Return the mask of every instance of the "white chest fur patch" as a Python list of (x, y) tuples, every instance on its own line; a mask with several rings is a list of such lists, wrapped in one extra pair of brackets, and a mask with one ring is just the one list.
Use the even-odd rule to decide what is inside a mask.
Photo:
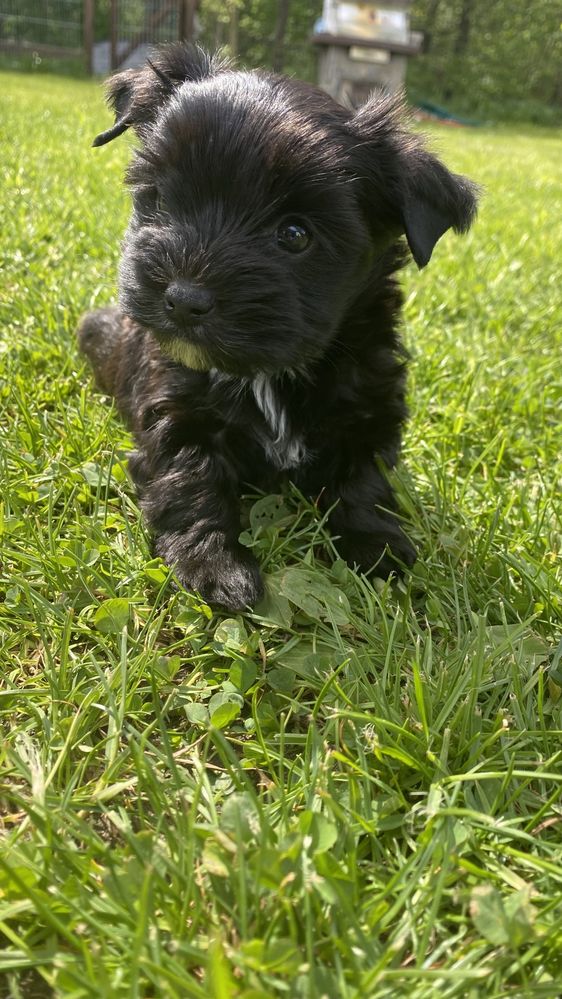
[(266, 421), (273, 438), (264, 441), (265, 450), (268, 456), (280, 469), (288, 469), (296, 467), (307, 459), (306, 449), (302, 440), (299, 436), (292, 434), (285, 409), (280, 399), (274, 382), (265, 375), (256, 375), (251, 384), (253, 394), (256, 402)]

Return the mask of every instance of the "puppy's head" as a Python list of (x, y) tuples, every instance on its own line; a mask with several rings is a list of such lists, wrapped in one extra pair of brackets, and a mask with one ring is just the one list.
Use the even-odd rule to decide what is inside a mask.
[(243, 375), (301, 369), (322, 356), (335, 337), (345, 337), (344, 318), (352, 304), (367, 293), (381, 270), (381, 261), (398, 238), (404, 234), (419, 267), (426, 265), (436, 242), (447, 229), (466, 230), (475, 212), (475, 190), (467, 179), (453, 175), (404, 130), (396, 103), (375, 97), (355, 115), (335, 103), (326, 94), (306, 84), (264, 73), (234, 71), (228, 64), (193, 47), (176, 45), (160, 49), (144, 68), (120, 73), (110, 81), (109, 99), (116, 112), (116, 124), (94, 141), (99, 146), (132, 127), (142, 142), (127, 173), (133, 197), (133, 212), (125, 241), (120, 274), (120, 294), (123, 310), (156, 334), (165, 352), (190, 367), (218, 369)]

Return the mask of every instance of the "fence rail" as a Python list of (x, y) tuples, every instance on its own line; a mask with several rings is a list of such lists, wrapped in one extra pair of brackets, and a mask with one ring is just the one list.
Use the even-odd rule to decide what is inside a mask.
[(64, 58), (85, 58), (86, 68), (91, 70), (91, 49), (93, 42), (93, 20), (94, 0), (0, 0), (0, 50), (6, 52), (35, 53)]
[(192, 37), (196, 4), (196, 0), (108, 0), (101, 6), (101, 14), (96, 21), (98, 38), (94, 37), (94, 0), (0, 0), (0, 51), (43, 54), (58, 57), (84, 58), (87, 70), (104, 73), (114, 70), (128, 61), (141, 58), (145, 49), (160, 42)]

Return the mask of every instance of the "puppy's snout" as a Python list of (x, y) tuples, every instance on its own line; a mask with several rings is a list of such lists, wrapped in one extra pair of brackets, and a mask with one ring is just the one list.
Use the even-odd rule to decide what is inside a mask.
[(178, 280), (170, 284), (166, 290), (164, 298), (165, 309), (175, 321), (184, 324), (195, 324), (208, 315), (214, 307), (215, 301), (213, 293), (207, 289), (190, 281)]

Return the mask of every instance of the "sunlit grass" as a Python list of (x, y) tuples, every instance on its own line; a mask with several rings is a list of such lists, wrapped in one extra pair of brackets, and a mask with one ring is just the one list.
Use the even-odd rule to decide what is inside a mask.
[(128, 209), (120, 178), (129, 152), (127, 140), (93, 151), (89, 141), (108, 121), (99, 88), (87, 82), (2, 75), (2, 234), (0, 247), (2, 534), (2, 845), (0, 863), (0, 994), (8, 996), (378, 997), (559, 996), (562, 971), (562, 655), (560, 410), (562, 404), (559, 139), (545, 131), (438, 130), (431, 137), (451, 166), (476, 178), (486, 189), (478, 223), (465, 241), (447, 235), (426, 271), (405, 273), (412, 415), (396, 480), (406, 524), (421, 553), (413, 573), (399, 586), (371, 584), (335, 561), (316, 509), (296, 494), (249, 501), (245, 535), (266, 570), (269, 600), (253, 615), (228, 620), (172, 586), (167, 570), (152, 559), (125, 469), (129, 438), (77, 355), (72, 332), (82, 310), (112, 301), (118, 249)]

